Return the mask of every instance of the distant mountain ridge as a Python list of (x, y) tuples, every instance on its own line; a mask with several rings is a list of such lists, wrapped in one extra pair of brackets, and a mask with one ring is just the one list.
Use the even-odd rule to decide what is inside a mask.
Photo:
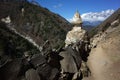
[(109, 10), (111, 9), (99, 12), (93, 12), (85, 13), (81, 15), (83, 22), (83, 26), (91, 26), (95, 27), (99, 25), (101, 23), (111, 15), (113, 14), (114, 10)]
[(101, 21), (90, 22), (88, 21), (83, 21), (83, 25), (86, 26), (90, 26), (88, 25), (93, 26), (95, 27), (101, 23), (103, 22)]
[(97, 12), (93, 12), (85, 13), (81, 15), (83, 21), (95, 22), (98, 21), (103, 21), (108, 18), (112, 13), (113, 15), (114, 10), (104, 10), (106, 11)]
[(116, 19), (120, 19), (120, 8), (117, 10), (110, 16), (96, 27), (89, 32), (91, 33), (89, 33), (91, 37), (99, 32), (102, 32), (100, 31), (104, 32), (108, 27), (109, 29), (109, 27), (113, 21), (118, 20)]

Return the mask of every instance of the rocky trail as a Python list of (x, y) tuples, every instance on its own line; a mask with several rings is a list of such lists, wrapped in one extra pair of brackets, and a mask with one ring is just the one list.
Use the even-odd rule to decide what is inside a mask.
[[(118, 80), (120, 79), (120, 73), (119, 73), (120, 71), (118, 67), (120, 66), (120, 51), (119, 53), (120, 48), (119, 43), (120, 45), (120, 35), (118, 35), (120, 31), (120, 25), (117, 21), (117, 27), (115, 22), (114, 25), (112, 25), (103, 33), (98, 34), (96, 34), (100, 36), (94, 37), (93, 42), (95, 44), (95, 48), (92, 48), (90, 54), (90, 56), (88, 58), (88, 63), (89, 67), (92, 72), (92, 76), (93, 78), (92, 80)], [(111, 26), (115, 26), (113, 29)]]

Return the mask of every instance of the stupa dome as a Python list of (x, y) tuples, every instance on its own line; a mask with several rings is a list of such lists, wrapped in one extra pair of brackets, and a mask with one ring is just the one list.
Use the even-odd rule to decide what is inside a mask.
[(73, 17), (72, 23), (75, 24), (82, 24), (82, 20), (79, 12), (77, 10)]

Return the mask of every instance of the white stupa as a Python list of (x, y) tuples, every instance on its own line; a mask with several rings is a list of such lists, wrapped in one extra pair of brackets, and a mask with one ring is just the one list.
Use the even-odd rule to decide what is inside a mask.
[(73, 25), (74, 26), (72, 30), (67, 33), (65, 43), (65, 47), (69, 46), (71, 44), (78, 43), (76, 42), (83, 41), (86, 31), (83, 29), (82, 28), (82, 20), (80, 15), (78, 11), (77, 10), (73, 17), (72, 22), (71, 22)]
[(77, 10), (76, 13), (74, 15), (71, 23), (77, 25), (82, 25), (82, 20), (79, 12)]

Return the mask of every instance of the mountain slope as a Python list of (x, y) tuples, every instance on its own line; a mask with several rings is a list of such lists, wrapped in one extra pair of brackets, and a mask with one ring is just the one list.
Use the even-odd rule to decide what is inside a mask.
[(12, 31), (8, 29), (4, 23), (0, 22), (0, 65), (4, 63), (7, 59), (12, 58), (12, 59), (16, 58), (20, 58), (23, 57), (24, 53), (27, 52), (32, 55), (32, 54), (36, 54), (40, 53), (38, 49), (37, 48), (33, 46), (34, 45), (30, 43), (25, 39), (16, 34)]
[(10, 27), (14, 27), (19, 33), (24, 35), (27, 36), (31, 37), (38, 45), (42, 45), (46, 42), (45, 41), (49, 40), (50, 44), (53, 48), (59, 48), (57, 47), (65, 42), (62, 41), (64, 41), (67, 31), (71, 29), (70, 26), (72, 25), (63, 18), (57, 14), (55, 14), (51, 12), (47, 9), (40, 6), (35, 5), (28, 2), (8, 2), (6, 3), (0, 2), (0, 10), (1, 10), (0, 12), (1, 16), (0, 14), (0, 19), (4, 18), (8, 16), (10, 16), (12, 26)]
[[(120, 70), (118, 66), (120, 66), (120, 44), (119, 46), (120, 42), (120, 9), (119, 9), (107, 19), (104, 22), (94, 29), (94, 31), (96, 31), (90, 41), (91, 46), (91, 50), (89, 54), (88, 61), (88, 65), (91, 71), (91, 75), (93, 75), (87, 79), (89, 80), (119, 80), (120, 78)], [(86, 79), (82, 79), (85, 80), (86, 80)]]

